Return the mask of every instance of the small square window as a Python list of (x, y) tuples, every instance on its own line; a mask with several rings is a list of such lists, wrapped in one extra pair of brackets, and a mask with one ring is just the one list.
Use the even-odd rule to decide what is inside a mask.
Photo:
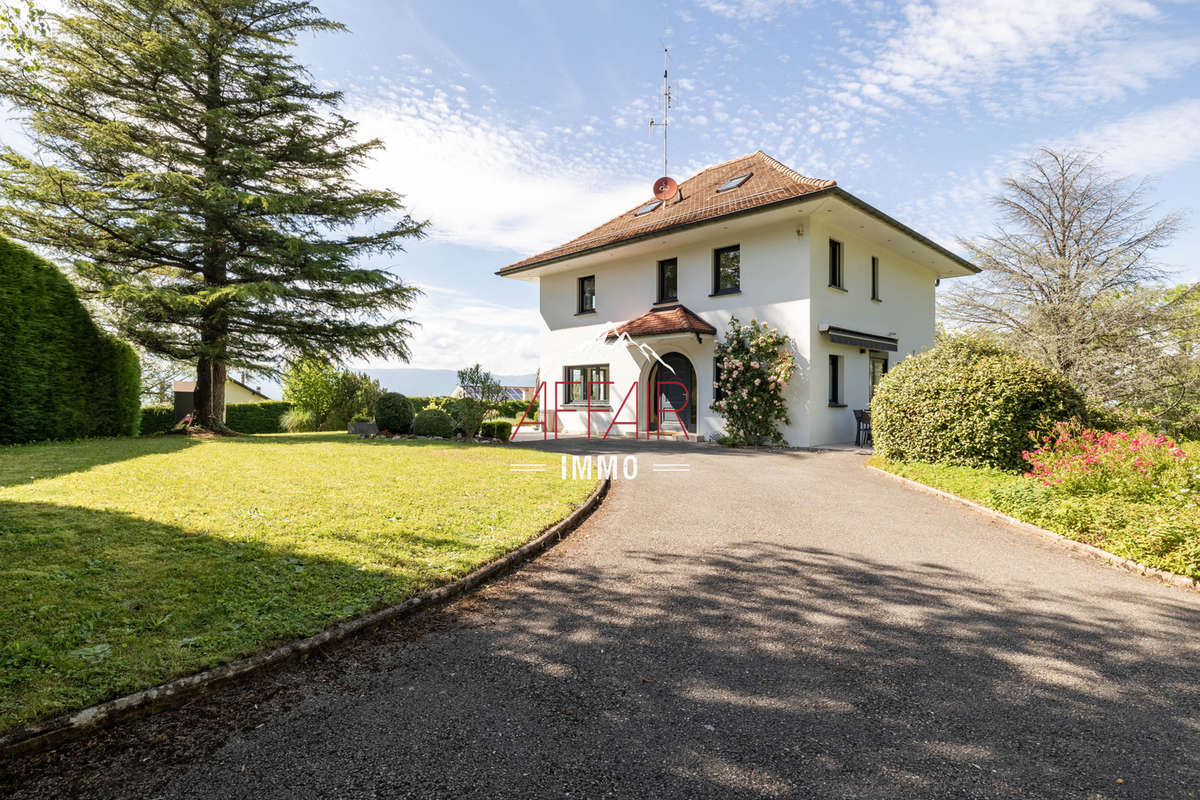
[(678, 273), (677, 258), (663, 260), (658, 262), (658, 292), (657, 303), (677, 301), (677, 287)]
[(664, 201), (656, 199), (646, 204), (634, 212), (634, 216), (641, 216), (649, 213), (660, 207)]
[(843, 252), (842, 243), (831, 238), (829, 241), (829, 285), (838, 288), (843, 288)]
[(586, 276), (578, 279), (578, 313), (582, 314), (595, 312), (595, 276)]
[(740, 244), (729, 247), (721, 248), (714, 251), (714, 295), (740, 292)]

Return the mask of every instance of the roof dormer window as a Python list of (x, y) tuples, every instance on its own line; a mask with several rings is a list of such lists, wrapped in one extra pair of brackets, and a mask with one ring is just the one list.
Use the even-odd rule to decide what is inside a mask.
[(633, 213), (636, 216), (641, 216), (657, 209), (662, 205), (663, 201), (656, 199), (646, 204)]
[(719, 193), (731, 190), (740, 187), (751, 177), (753, 173), (748, 172), (732, 178), (717, 188), (716, 192)]

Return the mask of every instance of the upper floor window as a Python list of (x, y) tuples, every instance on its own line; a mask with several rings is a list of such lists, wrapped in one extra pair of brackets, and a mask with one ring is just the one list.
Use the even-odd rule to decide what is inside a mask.
[(729, 247), (721, 248), (714, 251), (714, 295), (730, 293), (736, 293), (740, 291), (740, 245), (734, 245)]
[(871, 299), (878, 301), (881, 299), (879, 293), (879, 261), (877, 257), (872, 256), (871, 261)]
[(678, 270), (677, 259), (672, 258), (658, 261), (658, 290), (657, 303), (677, 301), (677, 286)]
[(595, 275), (578, 278), (578, 313), (582, 314), (595, 312)]
[(841, 289), (844, 288), (843, 283), (843, 247), (841, 242), (831, 239), (829, 241), (829, 286)]

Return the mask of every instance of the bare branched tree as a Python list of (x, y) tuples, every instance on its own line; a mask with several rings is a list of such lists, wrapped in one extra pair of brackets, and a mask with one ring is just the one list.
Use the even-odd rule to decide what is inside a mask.
[(944, 319), (963, 327), (999, 332), (1014, 345), (1061, 372), (1087, 393), (1102, 400), (1147, 407), (1175, 401), (1200, 389), (1193, 382), (1181, 387), (1177, 367), (1180, 358), (1196, 357), (1192, 342), (1197, 326), (1187, 318), (1196, 305), (1197, 285), (1170, 292), (1160, 288), (1169, 273), (1154, 256), (1179, 232), (1183, 218), (1176, 212), (1157, 217), (1148, 199), (1149, 182), (1115, 177), (1104, 170), (1097, 156), (1085, 151), (1042, 148), (1025, 163), (1025, 173), (1005, 180), (1003, 193), (992, 199), (1001, 216), (995, 232), (976, 241), (961, 242), (984, 272), (945, 294), (941, 310)]

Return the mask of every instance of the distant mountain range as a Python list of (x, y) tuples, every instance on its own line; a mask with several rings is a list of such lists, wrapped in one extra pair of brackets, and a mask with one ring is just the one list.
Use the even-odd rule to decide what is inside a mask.
[[(351, 368), (357, 372), (361, 371), (378, 380), (384, 390), (396, 392), (411, 396), (434, 396), (451, 394), (458, 385), (456, 370), (446, 369), (394, 368), (376, 369), (365, 369)], [(534, 374), (496, 376), (502, 385), (511, 386), (533, 386), (535, 378)]]

